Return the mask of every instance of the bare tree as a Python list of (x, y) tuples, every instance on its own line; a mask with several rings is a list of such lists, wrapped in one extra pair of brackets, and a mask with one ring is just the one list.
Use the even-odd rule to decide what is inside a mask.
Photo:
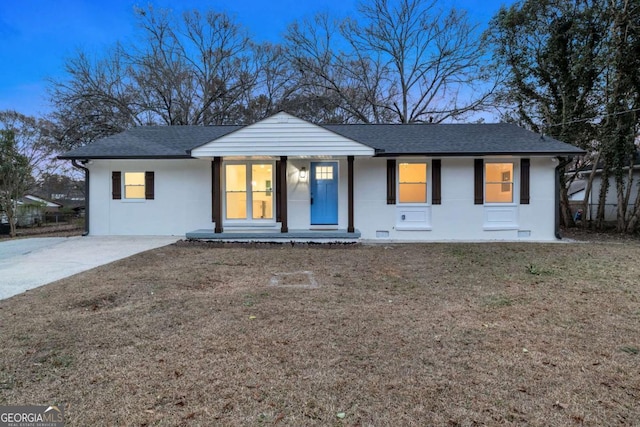
[(61, 80), (50, 80), (49, 93), (54, 109), (50, 119), (56, 124), (54, 134), (61, 150), (67, 150), (122, 131), (133, 126), (144, 124), (143, 111), (139, 89), (128, 74), (128, 66), (124, 60), (122, 45), (117, 45), (101, 59), (93, 60), (84, 52), (78, 52), (76, 56), (66, 61), (65, 68), (68, 78)]
[(22, 197), (29, 187), (31, 180), (29, 163), (26, 157), (20, 154), (17, 150), (14, 131), (3, 129), (0, 132), (0, 216), (5, 216), (10, 225), (10, 237), (16, 237), (16, 211), (18, 198)]
[(292, 25), (286, 37), (291, 58), (310, 84), (335, 93), (341, 101), (341, 106), (356, 120), (363, 122), (387, 122), (392, 120), (400, 123), (433, 122), (463, 118), (467, 113), (484, 108), (491, 96), (494, 85), (488, 85), (483, 60), (485, 52), (482, 39), (468, 20), (465, 13), (453, 10), (447, 12), (439, 10), (437, 1), (413, 0), (361, 2), (358, 17), (339, 21), (320, 14), (313, 20)]
[(119, 44), (97, 59), (92, 59), (83, 51), (66, 61), (67, 78), (50, 81), (50, 98), (55, 110), (51, 117), (57, 125), (56, 137), (62, 148), (67, 149), (119, 132), (132, 126), (150, 124), (164, 124), (168, 125), (233, 123), (239, 120), (238, 107), (257, 83), (259, 65), (254, 61), (253, 48), (245, 31), (224, 13), (191, 11), (177, 17), (167, 10), (135, 8), (140, 30), (140, 37), (130, 45)]
[(45, 171), (49, 169), (51, 164), (52, 142), (50, 135), (50, 123), (10, 110), (8, 111), (0, 111), (0, 209), (8, 219), (10, 226), (10, 233), (13, 238), (16, 234), (16, 209), (18, 200), (34, 187), (36, 179), (43, 175)]
[(250, 41), (246, 33), (225, 14), (209, 11), (203, 14), (198, 11), (185, 12), (178, 21), (166, 11), (157, 12), (150, 8), (146, 10), (137, 9), (141, 26), (148, 38), (145, 46), (127, 55), (127, 60), (132, 66), (135, 81), (143, 91), (147, 109), (157, 114), (165, 124), (219, 124), (231, 121), (229, 115), (235, 105), (242, 100), (244, 95), (256, 85), (257, 68), (252, 56)]
[(52, 165), (54, 150), (54, 141), (52, 135), (52, 131), (53, 125), (46, 120), (24, 115), (13, 110), (0, 111), (0, 130), (11, 131), (14, 144), (13, 149), (25, 159), (29, 166), (30, 172), (35, 180), (39, 179), (42, 175), (52, 169)]
[(342, 114), (346, 122), (373, 122), (384, 121), (379, 114), (381, 106), (385, 103), (383, 91), (380, 84), (385, 74), (379, 61), (355, 50), (347, 51), (339, 47), (347, 42), (343, 36), (346, 22), (340, 22), (326, 14), (318, 14), (312, 19), (291, 25), (285, 37), (287, 41), (286, 50), (288, 58), (295, 70), (299, 88), (298, 95), (321, 104), (322, 108), (328, 111), (342, 110)]

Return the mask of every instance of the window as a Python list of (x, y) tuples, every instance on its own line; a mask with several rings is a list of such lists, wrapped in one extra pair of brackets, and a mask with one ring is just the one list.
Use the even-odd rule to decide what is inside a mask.
[(226, 219), (235, 220), (242, 220), (251, 219), (258, 220), (273, 220), (273, 164), (255, 164), (249, 163), (247, 164), (226, 164), (225, 169), (225, 190), (226, 194), (225, 205)]
[(427, 203), (427, 163), (399, 163), (398, 182), (399, 203)]
[(272, 166), (263, 164), (253, 164), (251, 171), (251, 176), (252, 214), (252, 219), (273, 219), (273, 189), (272, 184), (273, 180), (272, 171)]
[(315, 171), (316, 174), (315, 179), (318, 180), (325, 180), (329, 179), (329, 180), (333, 179), (333, 166), (316, 166)]
[(485, 203), (513, 203), (514, 199), (513, 191), (514, 185), (514, 178), (513, 171), (514, 167), (513, 163), (485, 163)]
[(247, 215), (247, 208), (246, 203), (247, 199), (246, 174), (246, 165), (227, 165), (225, 169), (226, 197), (226, 219), (246, 219)]
[(154, 187), (155, 175), (153, 171), (141, 172), (128, 172), (112, 171), (112, 199), (117, 200), (123, 199), (136, 200), (154, 200)]
[(124, 199), (145, 199), (145, 172), (124, 172)]

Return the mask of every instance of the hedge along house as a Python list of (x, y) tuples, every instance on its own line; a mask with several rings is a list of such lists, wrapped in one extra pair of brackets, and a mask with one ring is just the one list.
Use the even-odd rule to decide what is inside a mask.
[(134, 128), (61, 155), (87, 171), (89, 233), (96, 235), (184, 235), (189, 238), (237, 240), (321, 240), (388, 239), (400, 241), (491, 240), (554, 240), (557, 235), (557, 167), (572, 156), (583, 154), (581, 149), (509, 124), (316, 125), (282, 112), (248, 126), (155, 126)]

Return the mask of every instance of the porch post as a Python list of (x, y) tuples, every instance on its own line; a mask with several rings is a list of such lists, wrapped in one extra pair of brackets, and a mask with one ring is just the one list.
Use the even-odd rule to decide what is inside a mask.
[(276, 204), (276, 222), (281, 222), (281, 196), (280, 198), (281, 192), (281, 164), (280, 160), (276, 160), (275, 165), (275, 184), (276, 192), (275, 190)]
[(212, 164), (212, 180), (211, 184), (212, 190), (212, 219), (215, 224), (214, 233), (223, 233), (222, 218), (222, 208), (221, 199), (222, 195), (221, 164), (221, 157), (214, 157)]
[(348, 226), (347, 231), (352, 234), (355, 230), (354, 225), (354, 156), (347, 156), (348, 166)]
[(281, 233), (288, 233), (288, 214), (287, 191), (287, 156), (280, 156), (280, 167), (279, 171), (280, 177), (279, 182), (281, 187), (278, 192), (280, 195), (280, 209), (281, 229)]

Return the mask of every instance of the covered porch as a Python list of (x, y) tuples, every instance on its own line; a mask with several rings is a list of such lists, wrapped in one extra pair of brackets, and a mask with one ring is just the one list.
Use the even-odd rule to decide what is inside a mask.
[(226, 135), (192, 150), (190, 156), (211, 161), (211, 209), (212, 229), (197, 230), (187, 233), (187, 239), (198, 239), (232, 241), (356, 241), (361, 237), (354, 224), (354, 163), (356, 158), (374, 156), (374, 149), (284, 113), (279, 114)]

